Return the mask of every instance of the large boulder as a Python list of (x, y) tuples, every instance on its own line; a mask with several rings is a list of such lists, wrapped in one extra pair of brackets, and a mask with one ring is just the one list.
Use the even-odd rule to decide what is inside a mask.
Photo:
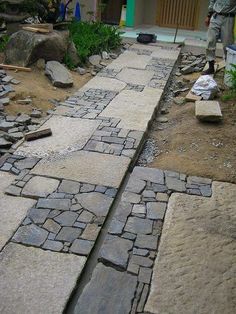
[(63, 65), (56, 61), (50, 61), (46, 63), (45, 73), (49, 78), (54, 86), (63, 88), (72, 87), (73, 85), (73, 79), (70, 73)]
[(5, 56), (6, 57), (5, 62), (9, 64), (12, 64), (20, 66), (28, 66), (34, 63), (39, 59), (43, 59), (46, 61), (50, 61), (52, 60), (60, 62), (62, 61), (67, 51), (69, 43), (69, 33), (66, 31), (54, 31), (48, 34), (42, 34), (21, 30), (11, 36), (9, 41), (6, 47)]

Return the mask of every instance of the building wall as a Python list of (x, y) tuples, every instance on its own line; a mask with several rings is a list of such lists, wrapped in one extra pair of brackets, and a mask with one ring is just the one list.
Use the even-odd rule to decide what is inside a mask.
[(135, 3), (136, 1), (135, 12), (135, 26), (143, 24), (144, 18), (144, 4), (145, 0), (136, 0)]
[(143, 20), (144, 24), (152, 24), (150, 25), (156, 24), (157, 10), (157, 0), (146, 0), (142, 1), (145, 3), (144, 8), (144, 16)]
[(202, 31), (206, 30), (206, 27), (204, 23), (206, 17), (208, 12), (208, 2), (210, 1), (203, 0), (198, 1), (200, 2), (199, 18), (198, 23), (198, 30), (202, 30)]

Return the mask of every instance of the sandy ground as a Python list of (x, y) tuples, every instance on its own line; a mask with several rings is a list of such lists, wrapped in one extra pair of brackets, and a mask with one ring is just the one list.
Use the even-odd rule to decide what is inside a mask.
[[(195, 117), (195, 107), (194, 103), (187, 103), (183, 105), (178, 105), (171, 101), (169, 108), (169, 114), (165, 115), (168, 119), (167, 123), (154, 122), (149, 136), (155, 143), (156, 156), (152, 162), (147, 165), (149, 167), (154, 167), (182, 172), (191, 175), (207, 177), (211, 178), (215, 180), (231, 182), (236, 183), (236, 101), (232, 100), (224, 103), (218, 96), (223, 115), (223, 121), (219, 124), (199, 122)], [(221, 71), (216, 77), (217, 82), (221, 87), (223, 79), (223, 72)], [(187, 76), (190, 80), (194, 79), (200, 75), (195, 73), (193, 76)], [(186, 93), (181, 95), (183, 97)]]

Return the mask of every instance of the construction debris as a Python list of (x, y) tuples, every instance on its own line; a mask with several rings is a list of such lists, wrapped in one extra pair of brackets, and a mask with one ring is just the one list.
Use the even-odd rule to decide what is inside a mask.
[(10, 70), (16, 70), (20, 71), (31, 72), (31, 68), (18, 66), (6, 64), (0, 64), (0, 68)]
[(30, 132), (25, 134), (25, 140), (27, 141), (31, 141), (46, 137), (51, 136), (52, 134), (52, 130), (49, 128), (45, 129), (44, 129)]
[(195, 108), (195, 117), (201, 121), (208, 122), (219, 122), (221, 121), (223, 116), (222, 115), (220, 105), (218, 101), (196, 101)]

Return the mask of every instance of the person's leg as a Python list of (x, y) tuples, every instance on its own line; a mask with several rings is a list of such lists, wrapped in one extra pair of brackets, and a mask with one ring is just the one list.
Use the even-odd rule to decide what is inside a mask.
[(205, 75), (210, 74), (214, 74), (214, 68), (215, 56), (216, 46), (217, 40), (219, 36), (221, 27), (221, 17), (218, 15), (216, 15), (214, 14), (211, 19), (210, 24), (208, 30), (207, 36), (207, 40), (206, 59), (208, 63), (209, 61), (209, 68), (201, 74)]
[(234, 42), (234, 26), (235, 18), (233, 17), (225, 17), (221, 27), (221, 38), (223, 45), (224, 53), (225, 57), (225, 59), (227, 54), (226, 47), (233, 44)]

